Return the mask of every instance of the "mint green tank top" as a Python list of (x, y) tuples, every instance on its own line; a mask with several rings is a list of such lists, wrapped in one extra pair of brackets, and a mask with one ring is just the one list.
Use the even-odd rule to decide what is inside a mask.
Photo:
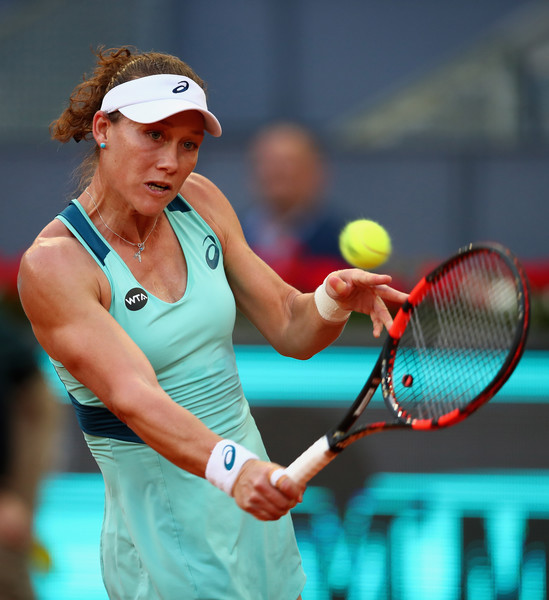
[[(305, 580), (290, 514), (274, 522), (261, 522), (239, 508), (235, 501), (206, 481), (175, 466), (147, 446), (57, 361), (52, 361), (70, 396), (87, 443), (105, 480), (105, 509), (101, 537), (101, 559), (103, 579), (110, 598), (140, 600), (226, 598), (232, 600), (294, 600), (301, 593)], [(74, 199), (58, 217), (96, 260), (110, 282), (112, 298), (109, 312), (148, 357), (164, 390), (178, 403), (200, 418), (211, 430), (244, 445), (265, 460), (269, 459), (245, 398), (238, 375), (232, 341), (235, 313), (235, 301), (225, 275), (220, 242), (209, 226), (180, 195), (164, 211), (179, 240), (187, 262), (187, 288), (181, 300), (167, 304), (142, 287), (119, 256), (97, 230), (80, 204)]]
[[(225, 275), (221, 245), (215, 234), (202, 217), (179, 195), (164, 211), (181, 245), (187, 264), (187, 285), (183, 297), (174, 303), (168, 303), (156, 297), (140, 285), (124, 262), (98, 231), (79, 202), (74, 199), (58, 217), (92, 255), (109, 280), (112, 298), (109, 312), (147, 356), (155, 371), (160, 385), (173, 400), (194, 414), (219, 435), (225, 435), (243, 422), (249, 411), (238, 375), (232, 341), (235, 316), (235, 301)], [(71, 375), (60, 362), (51, 360), (75, 407), (81, 428), (87, 434), (130, 441), (141, 441), (136, 435), (103, 406), (101, 401)]]

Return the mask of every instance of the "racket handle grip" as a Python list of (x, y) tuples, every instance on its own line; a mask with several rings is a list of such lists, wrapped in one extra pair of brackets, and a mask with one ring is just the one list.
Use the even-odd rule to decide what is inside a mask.
[(271, 482), (274, 487), (281, 477), (286, 476), (301, 485), (305, 485), (309, 481), (330, 462), (338, 455), (331, 450), (326, 436), (323, 436), (306, 450), (285, 469), (278, 469), (271, 474)]

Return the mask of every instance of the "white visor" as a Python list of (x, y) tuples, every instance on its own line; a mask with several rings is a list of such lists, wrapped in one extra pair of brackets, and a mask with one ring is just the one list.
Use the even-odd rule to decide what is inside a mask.
[(219, 137), (222, 131), (219, 121), (208, 109), (204, 90), (193, 80), (180, 75), (164, 74), (159, 74), (128, 81), (113, 88), (104, 96), (101, 109), (107, 113), (119, 111), (130, 120), (140, 123), (154, 123), (180, 112), (191, 110), (199, 111), (204, 117), (205, 124), (204, 129), (215, 137)]

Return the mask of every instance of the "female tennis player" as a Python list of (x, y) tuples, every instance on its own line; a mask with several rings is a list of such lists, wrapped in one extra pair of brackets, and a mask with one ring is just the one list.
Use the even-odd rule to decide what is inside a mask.
[(75, 88), (67, 108), (52, 125), (52, 137), (62, 142), (87, 139), (96, 141), (89, 159), (85, 161), (80, 195), (41, 232), (22, 260), (19, 282), (21, 300), (38, 339), (52, 361), (71, 398), (88, 445), (105, 478), (106, 502), (101, 548), (103, 577), (110, 599), (130, 599), (219, 598), (295, 600), (301, 594), (305, 579), (288, 511), (301, 500), (304, 489), (287, 478), (274, 488), (269, 476), (278, 466), (269, 461), (240, 385), (231, 338), (237, 306), (279, 353), (303, 360), (315, 354), (339, 337), (351, 309), (371, 315), (375, 336), (392, 322), (383, 300), (401, 303), (407, 296), (389, 287), (390, 277), (351, 269), (331, 274), (314, 294), (302, 294), (284, 282), (249, 249), (231, 204), (214, 184), (194, 172), (204, 134), (221, 135), (220, 123), (207, 107), (203, 81), (183, 61), (168, 55), (119, 49), (98, 52), (94, 74)]

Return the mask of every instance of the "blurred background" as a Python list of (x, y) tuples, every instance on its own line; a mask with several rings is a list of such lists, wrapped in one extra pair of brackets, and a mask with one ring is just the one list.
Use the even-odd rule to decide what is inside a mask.
[[(255, 136), (271, 123), (292, 122), (314, 135), (323, 161), (322, 208), (336, 224), (364, 216), (385, 225), (393, 240), (393, 255), (383, 268), (406, 290), (426, 268), (471, 241), (496, 240), (512, 248), (529, 273), (533, 300), (533, 319), (527, 352), (519, 368), (497, 398), (469, 422), (439, 434), (386, 434), (350, 449), (315, 479), (294, 519), (309, 580), (303, 600), (341, 599), (546, 598), (549, 544), (549, 462), (546, 439), (549, 422), (549, 246), (547, 233), (549, 176), (549, 4), (541, 0), (463, 0), (453, 3), (430, 0), (246, 0), (189, 2), (185, 0), (0, 0), (0, 171), (3, 181), (0, 227), (0, 275), (3, 311), (25, 328), (14, 289), (19, 257), (44, 225), (63, 208), (78, 186), (71, 174), (91, 145), (84, 143), (62, 146), (49, 140), (48, 124), (60, 114), (77, 82), (94, 68), (93, 48), (128, 45), (175, 54), (190, 64), (208, 84), (208, 103), (225, 130), (221, 139), (205, 138), (197, 170), (212, 179), (229, 198), (244, 223), (258, 223), (258, 207), (268, 214), (258, 183)], [(355, 315), (334, 347), (304, 364), (275, 356), (252, 327), (239, 318), (235, 332), (238, 363), (246, 392), (273, 460), (286, 464), (329, 427), (360, 388), (378, 352), (367, 321)], [(52, 377), (49, 384), (59, 398), (61, 416), (55, 459), (41, 486), (36, 518), (37, 535), (52, 559), (34, 564), (33, 579), (40, 599), (105, 600), (99, 573), (98, 544), (102, 505), (102, 482), (85, 448), (69, 407)], [(298, 229), (280, 238), (284, 220), (273, 234), (274, 246), (291, 247)], [(378, 397), (371, 412), (383, 411)]]

